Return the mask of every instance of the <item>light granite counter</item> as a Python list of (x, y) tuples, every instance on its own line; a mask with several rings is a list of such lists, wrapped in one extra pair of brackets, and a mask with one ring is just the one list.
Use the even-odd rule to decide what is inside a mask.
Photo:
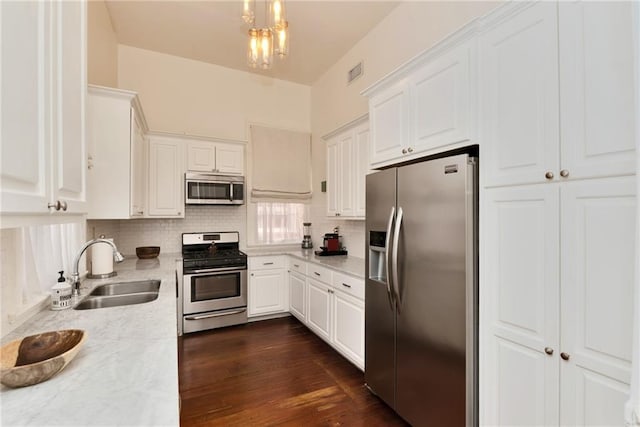
[(282, 246), (284, 247), (266, 248), (250, 248), (243, 251), (249, 256), (286, 255), (292, 256), (300, 259), (336, 270), (359, 278), (364, 280), (365, 274), (365, 260), (363, 259), (347, 255), (327, 256), (316, 256), (313, 249), (302, 249), (298, 246)]
[(148, 303), (118, 307), (87, 310), (42, 311), (1, 340), (3, 344), (14, 339), (42, 332), (63, 329), (82, 329), (87, 331), (87, 339), (75, 359), (61, 372), (48, 381), (28, 387), (13, 389), (3, 386), (0, 393), (1, 425), (76, 425), (179, 426), (179, 412), (175, 266), (180, 254), (162, 254), (157, 260), (138, 260), (134, 255), (115, 265), (118, 276), (102, 280), (83, 280), (81, 299), (96, 285), (122, 281), (157, 279), (161, 280), (158, 299)]

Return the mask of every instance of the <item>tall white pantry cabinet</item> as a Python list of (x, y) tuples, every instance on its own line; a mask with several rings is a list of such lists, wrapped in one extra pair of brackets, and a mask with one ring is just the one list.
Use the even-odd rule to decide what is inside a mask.
[(483, 197), (481, 239), (481, 365), (480, 369), (481, 423), (485, 425), (623, 425), (631, 378), (636, 214), (635, 161), (635, 128), (639, 113), (634, 104), (633, 4), (629, 2), (544, 2), (508, 8), (491, 16), (479, 35), (479, 130), (481, 150)]

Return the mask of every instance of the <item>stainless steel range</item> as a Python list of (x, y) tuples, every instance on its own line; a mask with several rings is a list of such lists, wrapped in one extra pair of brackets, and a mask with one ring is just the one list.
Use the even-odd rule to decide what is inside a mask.
[(183, 233), (182, 238), (182, 248), (183, 262), (178, 268), (178, 329), (180, 334), (245, 323), (247, 322), (247, 257), (239, 248), (239, 232), (211, 232), (209, 233)]

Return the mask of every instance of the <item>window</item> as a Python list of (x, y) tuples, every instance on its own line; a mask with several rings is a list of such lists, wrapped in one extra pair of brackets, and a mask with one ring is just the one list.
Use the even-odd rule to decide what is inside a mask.
[(266, 244), (284, 244), (299, 243), (302, 239), (302, 225), (305, 215), (305, 204), (299, 203), (283, 203), (259, 202), (255, 204), (256, 206), (256, 223), (254, 240), (255, 244), (263, 245)]

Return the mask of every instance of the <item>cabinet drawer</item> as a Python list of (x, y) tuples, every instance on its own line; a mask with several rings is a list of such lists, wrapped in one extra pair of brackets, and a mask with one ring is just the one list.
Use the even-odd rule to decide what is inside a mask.
[(333, 279), (332, 283), (333, 287), (351, 295), (364, 301), (365, 294), (364, 289), (364, 280), (360, 279), (337, 272), (333, 272)]
[(304, 275), (308, 274), (307, 273), (307, 263), (296, 258), (289, 258), (289, 270), (297, 272)]
[(249, 257), (248, 261), (248, 265), (250, 270), (257, 270), (274, 269), (285, 268), (285, 258), (282, 254), (277, 256), (267, 256)]
[(329, 284), (331, 284), (332, 270), (326, 268), (313, 263), (309, 263), (307, 269), (307, 276), (322, 282)]

